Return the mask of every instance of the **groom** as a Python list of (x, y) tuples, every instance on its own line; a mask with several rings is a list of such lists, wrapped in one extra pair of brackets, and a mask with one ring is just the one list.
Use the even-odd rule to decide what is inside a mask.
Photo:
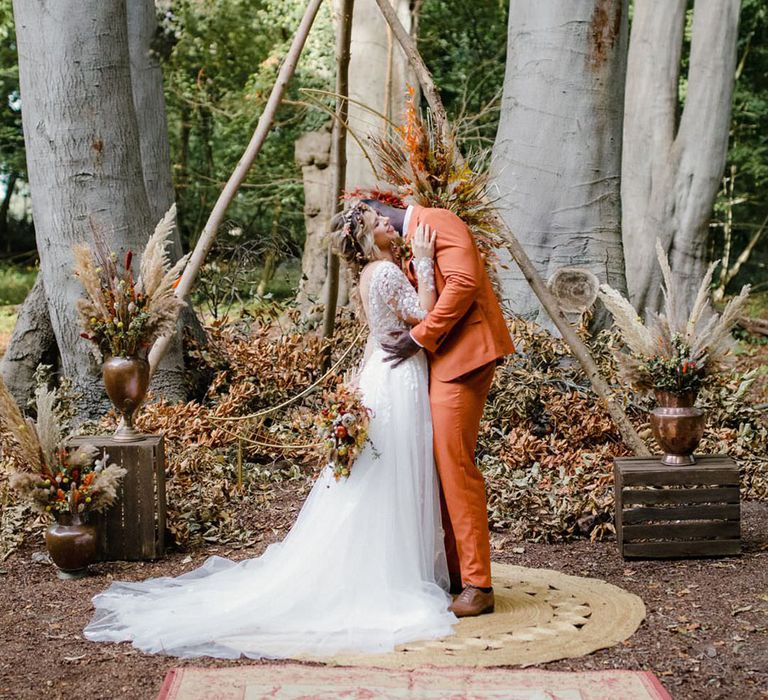
[(410, 206), (404, 210), (374, 200), (364, 201), (388, 219), (393, 226), (409, 241), (418, 225), (426, 225), (437, 233), (435, 247), (435, 279), (438, 297), (435, 307), (421, 323), (408, 331), (393, 333), (391, 343), (381, 343), (389, 355), (386, 359), (396, 365), (425, 347), (430, 361), (430, 397), (434, 434), (434, 455), (442, 487), (441, 507), (452, 593), (459, 593), (450, 608), (459, 617), (478, 615), (494, 611), (494, 600), (490, 568), (490, 546), (484, 480), (474, 461), (480, 421), (498, 358), (514, 352), (514, 346), (479, 252), (467, 227), (460, 218), (448, 210)]

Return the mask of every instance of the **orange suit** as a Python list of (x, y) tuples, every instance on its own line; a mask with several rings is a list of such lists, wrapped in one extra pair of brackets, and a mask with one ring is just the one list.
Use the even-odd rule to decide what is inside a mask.
[(447, 210), (414, 206), (405, 238), (410, 238), (419, 224), (426, 224), (437, 233), (435, 244), (435, 280), (438, 297), (435, 307), (424, 320), (411, 330), (412, 337), (427, 350), (430, 361), (430, 399), (434, 432), (434, 454), (442, 489), (442, 509), (449, 569), (454, 582), (460, 575), (463, 585), (491, 587), (490, 564), (490, 548), (484, 479), (475, 464), (474, 457), (483, 407), (492, 381), (497, 359), (514, 352), (514, 346), (479, 252), (467, 227), (460, 218)]

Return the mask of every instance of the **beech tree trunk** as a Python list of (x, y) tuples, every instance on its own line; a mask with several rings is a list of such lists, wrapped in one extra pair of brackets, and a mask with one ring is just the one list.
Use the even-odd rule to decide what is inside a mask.
[[(510, 0), (507, 59), (500, 122), (493, 151), (491, 193), (506, 224), (513, 231), (542, 277), (547, 280), (561, 266), (584, 267), (615, 288), (625, 289), (625, 274), (620, 229), (620, 186), (623, 92), (627, 37), (627, 0), (573, 0), (566, 2)], [(519, 268), (501, 251), (502, 260), (510, 266), (500, 271), (503, 295), (513, 311), (554, 331), (554, 326)]]
[[(358, 141), (366, 148), (368, 134), (381, 134), (387, 125), (386, 121), (367, 109), (364, 105), (398, 123), (404, 114), (406, 82), (415, 83), (400, 45), (395, 41), (374, 0), (355, 0), (353, 7), (348, 75), (348, 121), (350, 136), (345, 140), (346, 172), (344, 188), (350, 190), (360, 187), (374, 187), (377, 183), (373, 169)], [(302, 258), (302, 280), (296, 300), (310, 323), (318, 318), (312, 307), (327, 298), (328, 286), (334, 273), (329, 268), (330, 259), (322, 239), (328, 228), (333, 211), (330, 179), (332, 170), (324, 170), (329, 165), (335, 168), (335, 159), (332, 155), (329, 162), (319, 155), (318, 146), (327, 138), (317, 131), (317, 136), (303, 137), (296, 142), (296, 157), (302, 168), (305, 196), (306, 241)], [(413, 26), (409, 0), (390, 0), (401, 20), (409, 29)], [(348, 281), (342, 269), (339, 276), (338, 305), (345, 305), (348, 299)], [(334, 0), (335, 29), (339, 31), (343, 0)], [(318, 211), (318, 202), (321, 196), (326, 196)], [(326, 194), (321, 195), (320, 188), (325, 188)]]
[(128, 249), (141, 251), (154, 224), (144, 184), (140, 152), (140, 142), (132, 92), (125, 0), (14, 0), (22, 107), (22, 116), (38, 251), (47, 305), (61, 357), (62, 370), (79, 396), (80, 417), (98, 418), (108, 406), (98, 366), (86, 342), (80, 337), (74, 302), (82, 295), (82, 288), (72, 273), (74, 244), (92, 239), (91, 224), (102, 230), (111, 248), (120, 255)]
[(678, 121), (680, 65), (687, 0), (635, 0), (628, 59), (624, 133), (624, 157), (622, 170), (623, 236), (626, 257), (633, 262), (626, 271), (630, 298), (638, 310), (661, 308), (660, 273), (653, 249), (659, 236), (679, 284), (681, 303), (690, 306), (706, 268), (706, 245), (709, 222), (726, 159), (735, 69), (740, 0), (697, 0), (694, 6), (690, 59), (684, 107)]
[[(401, 122), (404, 115), (406, 83), (415, 84), (406, 59), (401, 47), (391, 34), (391, 30), (379, 11), (375, 0), (355, 0), (352, 24), (349, 70), (349, 130), (365, 143), (368, 133), (380, 134), (386, 127), (386, 122), (355, 102), (361, 103), (382, 114), (397, 124)], [(348, 189), (374, 186), (377, 182), (372, 168), (355, 138), (348, 138), (346, 148), (347, 163), (346, 172)], [(410, 0), (390, 0), (402, 24), (410, 31), (413, 25)], [(335, 7), (339, 6), (341, 0), (335, 0)]]

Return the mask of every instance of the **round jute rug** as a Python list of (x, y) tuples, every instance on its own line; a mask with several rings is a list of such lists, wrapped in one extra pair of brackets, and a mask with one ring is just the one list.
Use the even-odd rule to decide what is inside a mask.
[(550, 569), (536, 569), (493, 563), (492, 573), (496, 602), (495, 613), (472, 618), (462, 618), (454, 628), (455, 634), (445, 639), (405, 644), (388, 654), (339, 656), (324, 662), (341, 665), (361, 665), (410, 669), (424, 664), (489, 666), (506, 665), (525, 666), (561, 659), (586, 655), (596, 650), (612, 646), (630, 637), (645, 618), (645, 606), (639, 597), (604, 581), (566, 575)]

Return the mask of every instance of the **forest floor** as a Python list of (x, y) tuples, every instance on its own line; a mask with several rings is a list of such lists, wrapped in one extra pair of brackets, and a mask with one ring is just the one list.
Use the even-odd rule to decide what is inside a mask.
[[(614, 541), (594, 542), (583, 540), (558, 545), (515, 542), (500, 532), (492, 535), (493, 557), (496, 561), (529, 567), (554, 568), (566, 574), (603, 579), (640, 596), (647, 608), (647, 618), (635, 634), (622, 644), (582, 657), (545, 664), (547, 670), (570, 671), (611, 669), (648, 670), (656, 674), (675, 700), (732, 699), (749, 700), (768, 699), (768, 503), (743, 503), (742, 556), (709, 560), (624, 561)], [(40, 560), (46, 551), (38, 534), (0, 565), (0, 698), (154, 699), (168, 669), (178, 666), (229, 666), (259, 662), (206, 659), (183, 660), (169, 657), (144, 655), (127, 644), (95, 644), (82, 639), (82, 629), (91, 616), (90, 597), (106, 588), (113, 579), (138, 580), (150, 577), (178, 575), (198, 566), (213, 553), (238, 560), (260, 554), (267, 545), (282, 538), (293, 521), (307, 490), (294, 484), (276, 488), (268, 507), (253, 513), (253, 521), (243, 524), (261, 533), (261, 540), (252, 548), (236, 550), (215, 546), (187, 553), (174, 551), (158, 562), (115, 562), (94, 564), (90, 577), (60, 582), (50, 564)]]
[[(492, 533), (493, 560), (528, 567), (557, 569), (565, 574), (603, 579), (640, 596), (646, 606), (647, 618), (635, 634), (622, 644), (582, 657), (545, 664), (547, 670), (570, 671), (612, 669), (647, 670), (656, 674), (675, 700), (768, 700), (768, 503), (744, 502), (742, 516), (743, 554), (739, 557), (702, 560), (624, 561), (614, 541), (593, 542), (582, 540), (561, 544), (521, 542), (502, 532)], [(259, 555), (271, 543), (285, 537), (306, 495), (309, 481), (293, 480), (274, 484), (262, 505), (252, 505), (236, 527), (258, 534), (248, 547), (213, 546), (187, 551), (172, 551), (158, 562), (115, 562), (94, 564), (91, 575), (81, 580), (60, 581), (47, 559), (40, 529), (0, 565), (0, 698), (96, 698), (150, 700), (155, 697), (169, 668), (180, 666), (226, 666), (259, 663), (251, 660), (180, 659), (146, 655), (125, 644), (94, 644), (82, 638), (82, 630), (92, 614), (91, 597), (106, 588), (112, 580), (138, 580), (160, 576), (174, 576), (189, 571), (214, 554), (238, 560)], [(768, 343), (741, 346), (737, 362), (742, 369), (757, 367), (758, 375), (748, 400), (766, 410), (768, 393)], [(0, 353), (12, 327), (2, 312), (11, 318), (13, 307), (0, 308)]]

